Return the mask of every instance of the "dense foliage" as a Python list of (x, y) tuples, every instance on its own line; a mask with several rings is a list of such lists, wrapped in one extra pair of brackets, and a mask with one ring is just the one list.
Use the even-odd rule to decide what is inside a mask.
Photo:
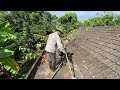
[(83, 26), (83, 24), (80, 20), (79, 22), (76, 14), (77, 13), (66, 13), (65, 15), (60, 17), (58, 20), (62, 25), (62, 29), (63, 29), (65, 33), (71, 32), (70, 31), (80, 27), (81, 26)]
[[(10, 74), (11, 72), (14, 76), (19, 73), (17, 72), (21, 69), (20, 68), (15, 59), (12, 57), (10, 56), (14, 55), (14, 53), (13, 49), (16, 45), (15, 39), (16, 41), (16, 35), (14, 33), (14, 29), (11, 27), (10, 26), (9, 22), (5, 21), (7, 22), (4, 22), (0, 23), (0, 63), (2, 66), (0, 67), (7, 69), (5, 70), (10, 71)], [(5, 71), (4, 73), (6, 73)]]
[(49, 12), (45, 11), (8, 11), (10, 12), (5, 11), (1, 11), (0, 14), (0, 23), (1, 21), (0, 28), (0, 63), (6, 70), (10, 72), (10, 76), (16, 78), (23, 78), (26, 74), (35, 61), (36, 60), (38, 59), (44, 49), (47, 39), (48, 35), (53, 32), (57, 30), (56, 29), (61, 28), (65, 34), (71, 31), (72, 30), (77, 28), (83, 25), (82, 23), (77, 20), (77, 15), (74, 13), (68, 13), (64, 16), (59, 18), (54, 15), (51, 15)]
[[(120, 25), (120, 15), (114, 14), (111, 12), (112, 13), (108, 12), (103, 13), (105, 14), (97, 14), (96, 17), (90, 18), (92, 19), (87, 20), (84, 22), (84, 26), (88, 29), (89, 29), (96, 26), (116, 26)], [(97, 17), (97, 15), (98, 15), (98, 16)]]

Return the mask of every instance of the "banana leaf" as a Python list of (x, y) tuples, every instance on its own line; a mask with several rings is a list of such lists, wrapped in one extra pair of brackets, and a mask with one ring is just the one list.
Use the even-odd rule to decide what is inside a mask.
[(14, 51), (8, 50), (9, 49), (0, 48), (0, 58), (3, 58), (8, 57), (14, 55)]
[(0, 58), (0, 64), (2, 64), (6, 70), (10, 71), (12, 74), (17, 74), (20, 69), (21, 71), (21, 69), (17, 63), (14, 59), (10, 57), (5, 57), (7, 58)]

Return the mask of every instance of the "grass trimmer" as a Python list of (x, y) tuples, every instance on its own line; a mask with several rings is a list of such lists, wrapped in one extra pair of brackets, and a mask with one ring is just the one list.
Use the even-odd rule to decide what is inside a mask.
[(65, 53), (67, 61), (70, 71), (72, 78), (70, 79), (77, 79), (75, 76), (75, 74), (73, 74), (70, 64), (70, 63), (68, 59), (67, 53)]

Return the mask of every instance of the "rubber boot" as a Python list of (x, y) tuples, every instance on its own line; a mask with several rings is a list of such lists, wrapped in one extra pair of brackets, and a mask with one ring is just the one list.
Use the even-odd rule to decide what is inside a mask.
[(52, 71), (55, 71), (56, 69), (55, 65), (56, 64), (52, 65)]

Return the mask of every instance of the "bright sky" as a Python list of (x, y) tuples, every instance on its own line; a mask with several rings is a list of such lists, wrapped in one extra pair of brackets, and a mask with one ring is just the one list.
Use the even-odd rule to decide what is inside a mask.
[[(95, 16), (97, 12), (99, 13), (103, 13), (103, 11), (47, 11), (50, 12), (52, 15), (56, 15), (58, 17), (62, 16), (66, 13), (71, 12), (76, 13), (78, 17), (78, 20), (82, 21), (83, 23), (85, 19), (86, 20)], [(118, 14), (120, 14), (120, 11), (113, 11), (113, 13)]]

